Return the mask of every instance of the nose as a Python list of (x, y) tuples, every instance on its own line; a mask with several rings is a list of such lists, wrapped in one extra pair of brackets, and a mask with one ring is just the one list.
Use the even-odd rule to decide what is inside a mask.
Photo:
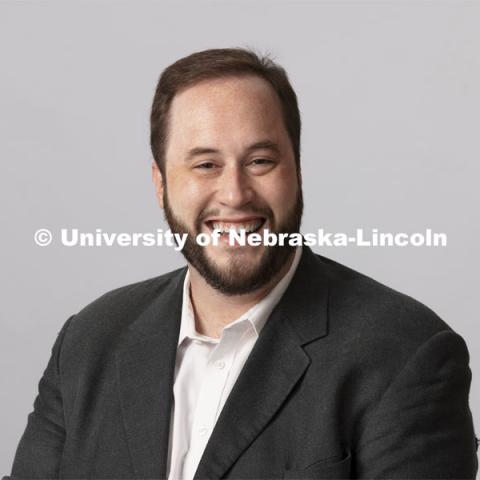
[(219, 184), (217, 192), (217, 200), (224, 206), (232, 208), (239, 208), (243, 207), (252, 201), (254, 193), (249, 177), (237, 163), (224, 168), (222, 175), (218, 178)]

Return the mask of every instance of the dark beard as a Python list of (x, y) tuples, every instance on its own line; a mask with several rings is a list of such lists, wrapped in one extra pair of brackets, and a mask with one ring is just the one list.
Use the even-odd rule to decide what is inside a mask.
[[(277, 275), (293, 253), (295, 247), (287, 245), (283, 246), (268, 246), (260, 260), (258, 266), (253, 269), (247, 269), (241, 257), (232, 259), (230, 266), (224, 269), (220, 269), (207, 256), (203, 247), (196, 243), (195, 238), (200, 233), (204, 215), (200, 215), (195, 222), (195, 232), (189, 231), (188, 227), (176, 218), (169, 204), (167, 189), (165, 184), (163, 196), (165, 218), (172, 232), (180, 234), (187, 234), (187, 239), (182, 252), (187, 261), (199, 272), (209, 285), (226, 295), (240, 295), (253, 292), (264, 286)], [(270, 208), (257, 209), (253, 212), (262, 215), (269, 219), (272, 226), (271, 233), (299, 233), (303, 209), (303, 198), (300, 185), (299, 187), (295, 205), (283, 224), (277, 227), (272, 224), (273, 214)]]

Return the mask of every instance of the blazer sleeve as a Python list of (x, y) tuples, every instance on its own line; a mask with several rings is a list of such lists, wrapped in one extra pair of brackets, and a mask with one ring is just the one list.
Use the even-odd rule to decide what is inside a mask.
[(451, 330), (445, 330), (434, 335), (419, 347), (387, 389), (362, 435), (356, 454), (356, 478), (423, 479), (475, 479), (478, 465), (476, 453), (476, 441), (468, 401), (471, 376), (468, 350), (462, 338)]
[(61, 388), (60, 358), (64, 336), (73, 317), (72, 315), (66, 322), (57, 336), (48, 364), (39, 383), (38, 394), (34, 402), (34, 411), (29, 414), (26, 428), (18, 445), (12, 469), (11, 478), (36, 478), (49, 479), (58, 478), (64, 443), (66, 437)]

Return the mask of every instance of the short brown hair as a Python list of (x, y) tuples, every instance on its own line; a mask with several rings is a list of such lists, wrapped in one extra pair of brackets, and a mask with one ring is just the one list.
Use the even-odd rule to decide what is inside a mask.
[(165, 147), (167, 138), (168, 114), (171, 102), (175, 95), (181, 90), (203, 80), (228, 76), (255, 75), (264, 79), (272, 86), (280, 99), (285, 125), (292, 143), (298, 174), (300, 170), (300, 146), (301, 120), (296, 95), (291, 85), (284, 69), (267, 56), (260, 56), (251, 50), (240, 48), (230, 48), (226, 49), (210, 49), (194, 53), (177, 61), (165, 69), (161, 75), (155, 92), (150, 119), (151, 132), (150, 141), (153, 156), (163, 176), (165, 176)]

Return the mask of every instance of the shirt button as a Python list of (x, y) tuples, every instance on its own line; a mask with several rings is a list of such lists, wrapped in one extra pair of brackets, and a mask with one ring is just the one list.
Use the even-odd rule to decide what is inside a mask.
[(225, 362), (220, 360), (215, 363), (216, 367), (221, 370), (225, 367)]
[(206, 427), (200, 427), (198, 431), (199, 435), (204, 436), (207, 434), (208, 430), (208, 428)]

